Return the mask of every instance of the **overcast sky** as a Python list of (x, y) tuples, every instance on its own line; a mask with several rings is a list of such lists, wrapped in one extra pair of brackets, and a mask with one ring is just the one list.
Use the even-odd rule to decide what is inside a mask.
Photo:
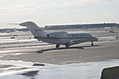
[(39, 26), (42, 26), (54, 24), (71, 24), (78, 23), (76, 24), (85, 23), (97, 23), (108, 22), (112, 22), (119, 23), (119, 0), (0, 0), (0, 28), (12, 27), (5, 24), (5, 23), (12, 22), (18, 23), (26, 21), (32, 21), (36, 22)]

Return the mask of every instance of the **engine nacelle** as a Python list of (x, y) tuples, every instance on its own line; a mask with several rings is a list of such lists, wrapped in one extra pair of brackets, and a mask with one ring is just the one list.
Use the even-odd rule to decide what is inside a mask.
[(54, 32), (47, 34), (47, 37), (66, 37), (68, 33), (66, 32)]

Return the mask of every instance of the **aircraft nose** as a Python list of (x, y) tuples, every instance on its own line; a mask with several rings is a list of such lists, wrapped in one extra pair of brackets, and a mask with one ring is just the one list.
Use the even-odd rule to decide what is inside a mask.
[(95, 41), (98, 41), (98, 38), (96, 37), (94, 37)]

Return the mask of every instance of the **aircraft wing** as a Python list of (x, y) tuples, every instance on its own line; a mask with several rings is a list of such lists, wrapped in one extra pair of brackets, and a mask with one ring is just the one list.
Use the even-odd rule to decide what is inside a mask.
[(81, 43), (81, 40), (80, 39), (74, 39), (76, 40), (72, 40), (69, 42), (67, 42), (71, 45)]

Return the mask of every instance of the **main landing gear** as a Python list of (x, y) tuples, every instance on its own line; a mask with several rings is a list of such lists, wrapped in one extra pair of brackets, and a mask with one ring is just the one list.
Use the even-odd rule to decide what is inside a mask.
[(92, 40), (91, 43), (92, 41), (91, 45), (93, 46), (94, 45)]
[(60, 46), (60, 44), (56, 44), (56, 48), (59, 48)]
[[(60, 46), (60, 44), (56, 44), (56, 46), (54, 47), (59, 48)], [(68, 44), (66, 44), (65, 47), (68, 48), (71, 46)]]
[(67, 44), (65, 46), (66, 48), (70, 48), (68, 47), (71, 45)]

